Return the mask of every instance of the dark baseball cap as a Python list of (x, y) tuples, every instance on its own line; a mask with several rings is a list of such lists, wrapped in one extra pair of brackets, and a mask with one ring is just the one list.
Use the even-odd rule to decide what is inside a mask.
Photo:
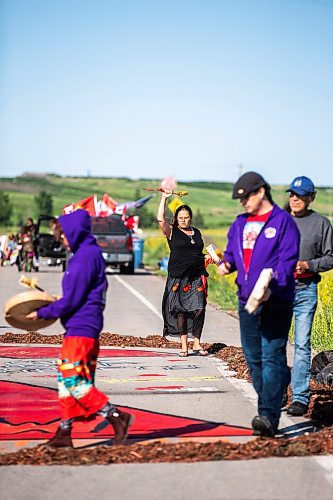
[(246, 197), (251, 193), (256, 192), (260, 188), (265, 186), (269, 186), (263, 177), (259, 174), (251, 171), (244, 174), (238, 179), (233, 188), (233, 192), (232, 197), (234, 199), (238, 199)]
[(305, 176), (299, 176), (294, 179), (290, 185), (286, 192), (293, 192), (297, 194), (298, 195), (303, 196), (309, 194), (313, 194), (317, 191), (315, 191), (315, 187), (311, 179)]

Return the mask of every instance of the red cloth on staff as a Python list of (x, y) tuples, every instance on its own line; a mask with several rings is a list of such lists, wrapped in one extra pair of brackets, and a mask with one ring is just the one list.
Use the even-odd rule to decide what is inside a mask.
[(78, 417), (86, 418), (94, 414), (104, 406), (108, 401), (108, 397), (94, 386), (94, 382), (97, 359), (99, 351), (99, 340), (86, 337), (69, 337), (64, 339), (62, 345), (58, 362), (58, 388), (62, 420)]

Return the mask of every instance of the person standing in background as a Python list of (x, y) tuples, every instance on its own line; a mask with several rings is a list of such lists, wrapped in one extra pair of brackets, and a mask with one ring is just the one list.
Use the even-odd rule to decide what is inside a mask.
[(33, 247), (34, 256), (33, 257), (33, 267), (35, 271), (39, 271), (39, 261), (38, 242), (37, 227), (32, 218), (30, 216), (26, 221), (26, 226), (29, 230), (31, 235), (31, 240)]
[(181, 349), (179, 356), (188, 357), (188, 333), (192, 334), (194, 338), (193, 345), (193, 355), (207, 356), (209, 352), (202, 348), (200, 341), (204, 324), (207, 299), (207, 278), (208, 274), (205, 267), (205, 261), (211, 261), (210, 257), (203, 254), (204, 243), (200, 231), (191, 225), (192, 221), (192, 209), (187, 205), (180, 205), (175, 212), (172, 225), (165, 219), (165, 207), (166, 201), (172, 194), (171, 189), (161, 193), (161, 199), (157, 215), (157, 220), (163, 233), (167, 239), (170, 250), (170, 256), (168, 264), (168, 276), (163, 298), (162, 309), (164, 323), (163, 336), (173, 335), (180, 336), (181, 342)]
[(15, 237), (13, 233), (10, 233), (8, 236), (4, 254), (4, 260), (10, 263), (10, 259), (12, 254), (16, 248), (17, 247), (17, 243)]
[(294, 274), (296, 287), (296, 292), (293, 311), (295, 320), (294, 359), (291, 382), (292, 386), (292, 402), (287, 409), (287, 413), (292, 416), (303, 416), (308, 410), (310, 395), (311, 355), (311, 332), (313, 321), (317, 306), (317, 286), (321, 279), (319, 272), (330, 271), (333, 267), (333, 232), (331, 223), (327, 218), (310, 209), (310, 204), (314, 201), (316, 194), (315, 187), (310, 177), (300, 176), (294, 179), (287, 190), (289, 194), (289, 210), (295, 221), (301, 236), (299, 259), (296, 265)]
[[(281, 412), (281, 405), (285, 387), (290, 383), (290, 371), (287, 365), (286, 348), (292, 318), (295, 283), (293, 277), (293, 272), (298, 258), (299, 234), (297, 227), (291, 216), (273, 202), (270, 186), (261, 175), (255, 172), (247, 172), (238, 179), (233, 188), (232, 199), (238, 199), (246, 212), (238, 216), (228, 232), (228, 240), (223, 262), (218, 266), (219, 274), (225, 275), (237, 270), (237, 278), (239, 305), (238, 309), (239, 313), (242, 346), (253, 385), (258, 395), (258, 415), (253, 418), (252, 425), (255, 435), (273, 437), (277, 431)], [(272, 268), (273, 275), (262, 302), (254, 313), (250, 314), (244, 307), (261, 273), (264, 268)]]
[(23, 229), (22, 238), (22, 246), (23, 266), (23, 270), (26, 272), (31, 272), (33, 269), (33, 263), (34, 251), (32, 239), (33, 237), (31, 230), (30, 231), (29, 226), (25, 226)]

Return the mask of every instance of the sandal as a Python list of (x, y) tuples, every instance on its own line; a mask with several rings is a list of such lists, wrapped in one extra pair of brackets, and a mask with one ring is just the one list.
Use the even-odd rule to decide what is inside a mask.
[(209, 354), (208, 351), (202, 348), (198, 349), (193, 349), (193, 354), (196, 355), (203, 356), (207, 356)]
[(178, 355), (180, 357), (187, 357), (188, 355), (188, 351), (180, 351)]

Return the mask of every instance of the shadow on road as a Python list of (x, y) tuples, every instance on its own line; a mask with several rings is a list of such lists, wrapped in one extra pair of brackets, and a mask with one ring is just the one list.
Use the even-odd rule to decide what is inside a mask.
[(150, 276), (154, 276), (156, 275), (152, 272), (148, 270), (140, 270), (140, 272), (136, 272), (133, 274), (121, 273), (118, 271), (110, 269), (106, 269), (106, 274), (109, 276), (115, 275), (123, 277), (128, 276), (135, 277)]
[(307, 433), (311, 433), (316, 431), (315, 421), (310, 420), (310, 421), (296, 423), (296, 424), (280, 429), (279, 430), (279, 431), (282, 435), (283, 438), (294, 438), (298, 436), (303, 435)]

